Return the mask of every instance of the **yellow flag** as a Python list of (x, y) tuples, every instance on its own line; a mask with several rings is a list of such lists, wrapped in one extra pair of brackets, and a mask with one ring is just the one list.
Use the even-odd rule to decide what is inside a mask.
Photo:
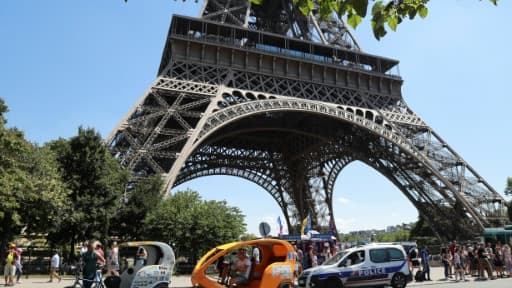
[(308, 216), (305, 217), (302, 222), (301, 227), (301, 235), (305, 235), (305, 230), (308, 220), (309, 213)]

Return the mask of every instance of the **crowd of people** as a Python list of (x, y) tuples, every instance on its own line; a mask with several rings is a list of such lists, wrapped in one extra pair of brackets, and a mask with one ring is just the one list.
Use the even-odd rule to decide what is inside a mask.
[(98, 241), (92, 241), (88, 242), (83, 242), (80, 254), (80, 258), (82, 270), (82, 273), (84, 288), (89, 288), (95, 282), (100, 282), (103, 277), (102, 272), (105, 268), (107, 272), (107, 276), (119, 276), (120, 263), (119, 262), (119, 252), (117, 242), (112, 242), (105, 255), (102, 243)]
[[(476, 280), (485, 280), (489, 279), (493, 280), (499, 277), (511, 277), (512, 261), (511, 249), (509, 245), (498, 242), (494, 245), (490, 243), (466, 243), (460, 244), (455, 241), (441, 247), (440, 252), (440, 256), (444, 271), (444, 280), (467, 281), (471, 277)], [(416, 247), (411, 248), (408, 254), (409, 264), (410, 269), (417, 281), (430, 280), (430, 267), (431, 255), (427, 246), (420, 249)]]
[(299, 242), (294, 245), (296, 257), (296, 269), (297, 276), (305, 269), (318, 266), (338, 252), (343, 247), (338, 247), (333, 241), (329, 242), (328, 241), (324, 242)]
[(482, 243), (471, 243), (459, 244), (455, 241), (441, 249), (441, 256), (444, 267), (444, 273), (446, 278), (450, 278), (454, 276), (456, 280), (464, 280), (466, 275), (474, 277), (479, 280), (492, 279), (499, 277), (511, 277), (512, 262), (511, 249), (509, 245), (498, 242), (494, 245)]
[[(102, 275), (101, 272), (103, 267), (107, 267), (107, 275), (119, 276), (119, 257), (117, 243), (112, 242), (106, 256), (103, 250), (103, 246), (99, 241), (83, 242), (79, 252), (80, 263), (79, 266), (81, 266), (83, 279), (90, 280), (83, 283), (85, 288), (90, 287), (95, 280), (101, 279)], [(20, 279), (22, 274), (22, 260), (21, 253), (24, 251), (20, 248), (17, 248), (14, 243), (9, 243), (8, 248), (5, 252), (2, 263), (2, 267), (4, 268), (5, 286), (13, 286), (21, 283)], [(55, 278), (59, 283), (62, 279), (59, 270), (61, 266), (61, 257), (56, 249), (51, 253), (50, 264), (49, 282), (53, 282)], [(145, 251), (142, 251), (140, 256), (143, 261), (147, 255)]]

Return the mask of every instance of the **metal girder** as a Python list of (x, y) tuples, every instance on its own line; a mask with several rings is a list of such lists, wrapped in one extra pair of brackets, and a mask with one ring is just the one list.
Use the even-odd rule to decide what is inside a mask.
[(264, 1), (259, 5), (251, 4), (250, 1), (218, 0), (206, 0), (200, 13), (201, 18), (222, 23), (237, 25), (249, 28), (255, 30), (271, 32), (329, 45), (338, 46), (347, 49), (361, 50), (361, 49), (354, 36), (349, 30), (339, 15), (334, 13), (325, 19), (320, 18), (318, 6), (307, 16), (304, 16), (293, 3), (293, 1), (289, 0)]

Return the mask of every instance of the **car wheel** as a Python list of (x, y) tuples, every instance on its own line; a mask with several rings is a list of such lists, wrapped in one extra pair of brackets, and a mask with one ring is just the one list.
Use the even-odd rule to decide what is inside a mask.
[(391, 286), (394, 288), (402, 288), (406, 287), (407, 283), (407, 280), (404, 274), (400, 273), (396, 273), (393, 277), (391, 282)]
[(333, 279), (328, 279), (326, 283), (325, 288), (342, 288), (342, 286), (339, 280)]

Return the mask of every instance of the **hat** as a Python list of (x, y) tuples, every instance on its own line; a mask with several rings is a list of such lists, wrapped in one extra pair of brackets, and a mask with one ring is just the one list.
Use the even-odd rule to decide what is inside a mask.
[(9, 248), (16, 248), (16, 245), (14, 243), (10, 243), (9, 246)]

